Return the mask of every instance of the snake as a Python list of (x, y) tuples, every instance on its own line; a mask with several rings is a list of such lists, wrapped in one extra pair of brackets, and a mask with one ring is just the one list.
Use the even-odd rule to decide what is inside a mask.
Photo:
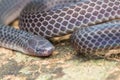
[[(94, 53), (96, 52), (108, 50), (120, 48), (120, 0), (0, 0), (0, 46), (3, 47), (10, 49), (19, 51), (25, 54), (29, 55), (42, 57), (43, 56), (50, 56), (53, 52), (56, 49), (48, 39), (54, 37), (62, 36), (64, 35), (71, 34), (70, 40), (73, 47), (77, 52), (82, 53)], [(19, 28), (21, 29), (16, 29), (7, 25), (10, 24), (14, 19), (19, 18)]]

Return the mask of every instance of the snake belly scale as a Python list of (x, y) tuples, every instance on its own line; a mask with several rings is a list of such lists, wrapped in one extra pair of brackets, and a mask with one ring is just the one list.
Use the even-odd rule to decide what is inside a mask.
[[(120, 47), (120, 20), (119, 22), (120, 16), (120, 0), (87, 0), (83, 1), (79, 0), (26, 0), (26, 2), (21, 1), (23, 0), (19, 0), (17, 4), (19, 3), (23, 4), (24, 3), (24, 6), (21, 6), (20, 7), (19, 12), (22, 12), (20, 13), (19, 22), (19, 26), (21, 30), (18, 30), (9, 28), (1, 24), (7, 24), (12, 21), (11, 20), (7, 20), (6, 15), (2, 13), (0, 13), (0, 20), (1, 26), (0, 34), (1, 32), (0, 38), (1, 36), (0, 42), (0, 46), (20, 51), (29, 55), (40, 56), (48, 56), (53, 53), (54, 48), (52, 44), (47, 40), (42, 37), (48, 38), (65, 35), (68, 34), (73, 33), (71, 37), (71, 44), (72, 42), (74, 48), (79, 52), (84, 53), (93, 53), (98, 51), (105, 50), (115, 49)], [(108, 22), (112, 20), (116, 20), (117, 21), (110, 22)], [(1, 7), (0, 10), (4, 11)], [(25, 7), (25, 3), (28, 5), (26, 6)], [(7, 10), (10, 15), (9, 11), (11, 10)], [(23, 11), (22, 9), (24, 7)], [(2, 7), (4, 6), (3, 4)]]

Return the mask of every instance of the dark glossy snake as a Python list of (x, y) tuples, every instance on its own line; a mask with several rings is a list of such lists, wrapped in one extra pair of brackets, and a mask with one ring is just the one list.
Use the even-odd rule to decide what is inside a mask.
[[(0, 0), (0, 46), (20, 51), (29, 55), (40, 56), (48, 56), (53, 53), (54, 48), (52, 44), (47, 40), (41, 37), (42, 36), (46, 38), (49, 38), (69, 34), (73, 32), (72, 36), (71, 37), (71, 43), (78, 52), (85, 53), (92, 53), (106, 50), (115, 49), (120, 47), (120, 20), (119, 22), (120, 16), (120, 0)], [(19, 20), (19, 26), (21, 30), (17, 30), (13, 28), (5, 26), (8, 24), (17, 17), (20, 15)], [(112, 20), (116, 20), (117, 21), (112, 21)]]

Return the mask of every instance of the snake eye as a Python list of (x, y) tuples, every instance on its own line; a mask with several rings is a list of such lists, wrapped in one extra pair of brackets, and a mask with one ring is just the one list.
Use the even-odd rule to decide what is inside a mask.
[(43, 56), (47, 56), (51, 55), (54, 50), (54, 47), (49, 47), (43, 46), (43, 48), (37, 48), (36, 51), (37, 55)]
[(37, 53), (41, 53), (39, 52), (43, 53), (45, 50), (46, 49), (41, 49), (37, 48), (36, 51)]

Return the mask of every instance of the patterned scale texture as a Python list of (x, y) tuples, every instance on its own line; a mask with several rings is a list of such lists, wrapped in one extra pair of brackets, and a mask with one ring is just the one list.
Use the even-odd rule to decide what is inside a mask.
[(104, 24), (92, 26), (90, 28), (86, 27), (87, 28), (81, 28), (81, 29), (76, 31), (72, 34), (71, 41), (71, 42), (75, 44), (72, 44), (76, 50), (80, 53), (87, 53), (85, 54), (90, 53), (88, 54), (96, 53), (100, 51), (101, 52), (108, 51), (108, 50), (120, 48), (120, 23), (104, 23)]
[(26, 44), (29, 39), (33, 37), (33, 35), (30, 35), (30, 34), (23, 31), (18, 30), (11, 27), (7, 26), (1, 24), (0, 27), (0, 43), (1, 41), (0, 46), (4, 46), (4, 47), (12, 49), (11, 48), (15, 49), (13, 50), (18, 50), (18, 49), (23, 52), (24, 52), (23, 47), (24, 49), (28, 46)]
[[(17, 50), (26, 54), (36, 56), (48, 56), (52, 53), (50, 52), (51, 53), (47, 52), (46, 48), (48, 48), (46, 47), (54, 48), (51, 43), (47, 40), (40, 36), (35, 36), (34, 34), (30, 33), (28, 33), (25, 31), (15, 29), (9, 26), (4, 25), (0, 24), (0, 46), (11, 49), (16, 50)], [(45, 52), (47, 53), (44, 53)]]
[[(94, 25), (100, 23), (112, 20), (119, 18), (120, 18), (120, 1), (118, 0), (89, 0), (80, 2), (80, 0), (61, 0), (60, 4), (67, 4), (66, 6), (58, 7), (57, 8), (49, 7), (51, 5), (57, 6), (59, 3), (57, 5), (54, 5), (54, 3), (57, 4), (53, 1), (51, 1), (49, 5), (48, 5), (43, 2), (44, 3), (39, 3), (39, 1), (30, 3), (31, 6), (25, 8), (22, 12), (20, 18), (20, 22), (19, 24), (21, 29), (25, 30), (29, 32), (32, 32), (38, 35), (41, 35), (48, 38), (51, 37), (59, 36), (63, 35), (68, 34), (82, 27), (86, 27)], [(45, 6), (41, 8), (40, 7), (40, 6)], [(59, 0), (57, 1), (59, 2)]]

